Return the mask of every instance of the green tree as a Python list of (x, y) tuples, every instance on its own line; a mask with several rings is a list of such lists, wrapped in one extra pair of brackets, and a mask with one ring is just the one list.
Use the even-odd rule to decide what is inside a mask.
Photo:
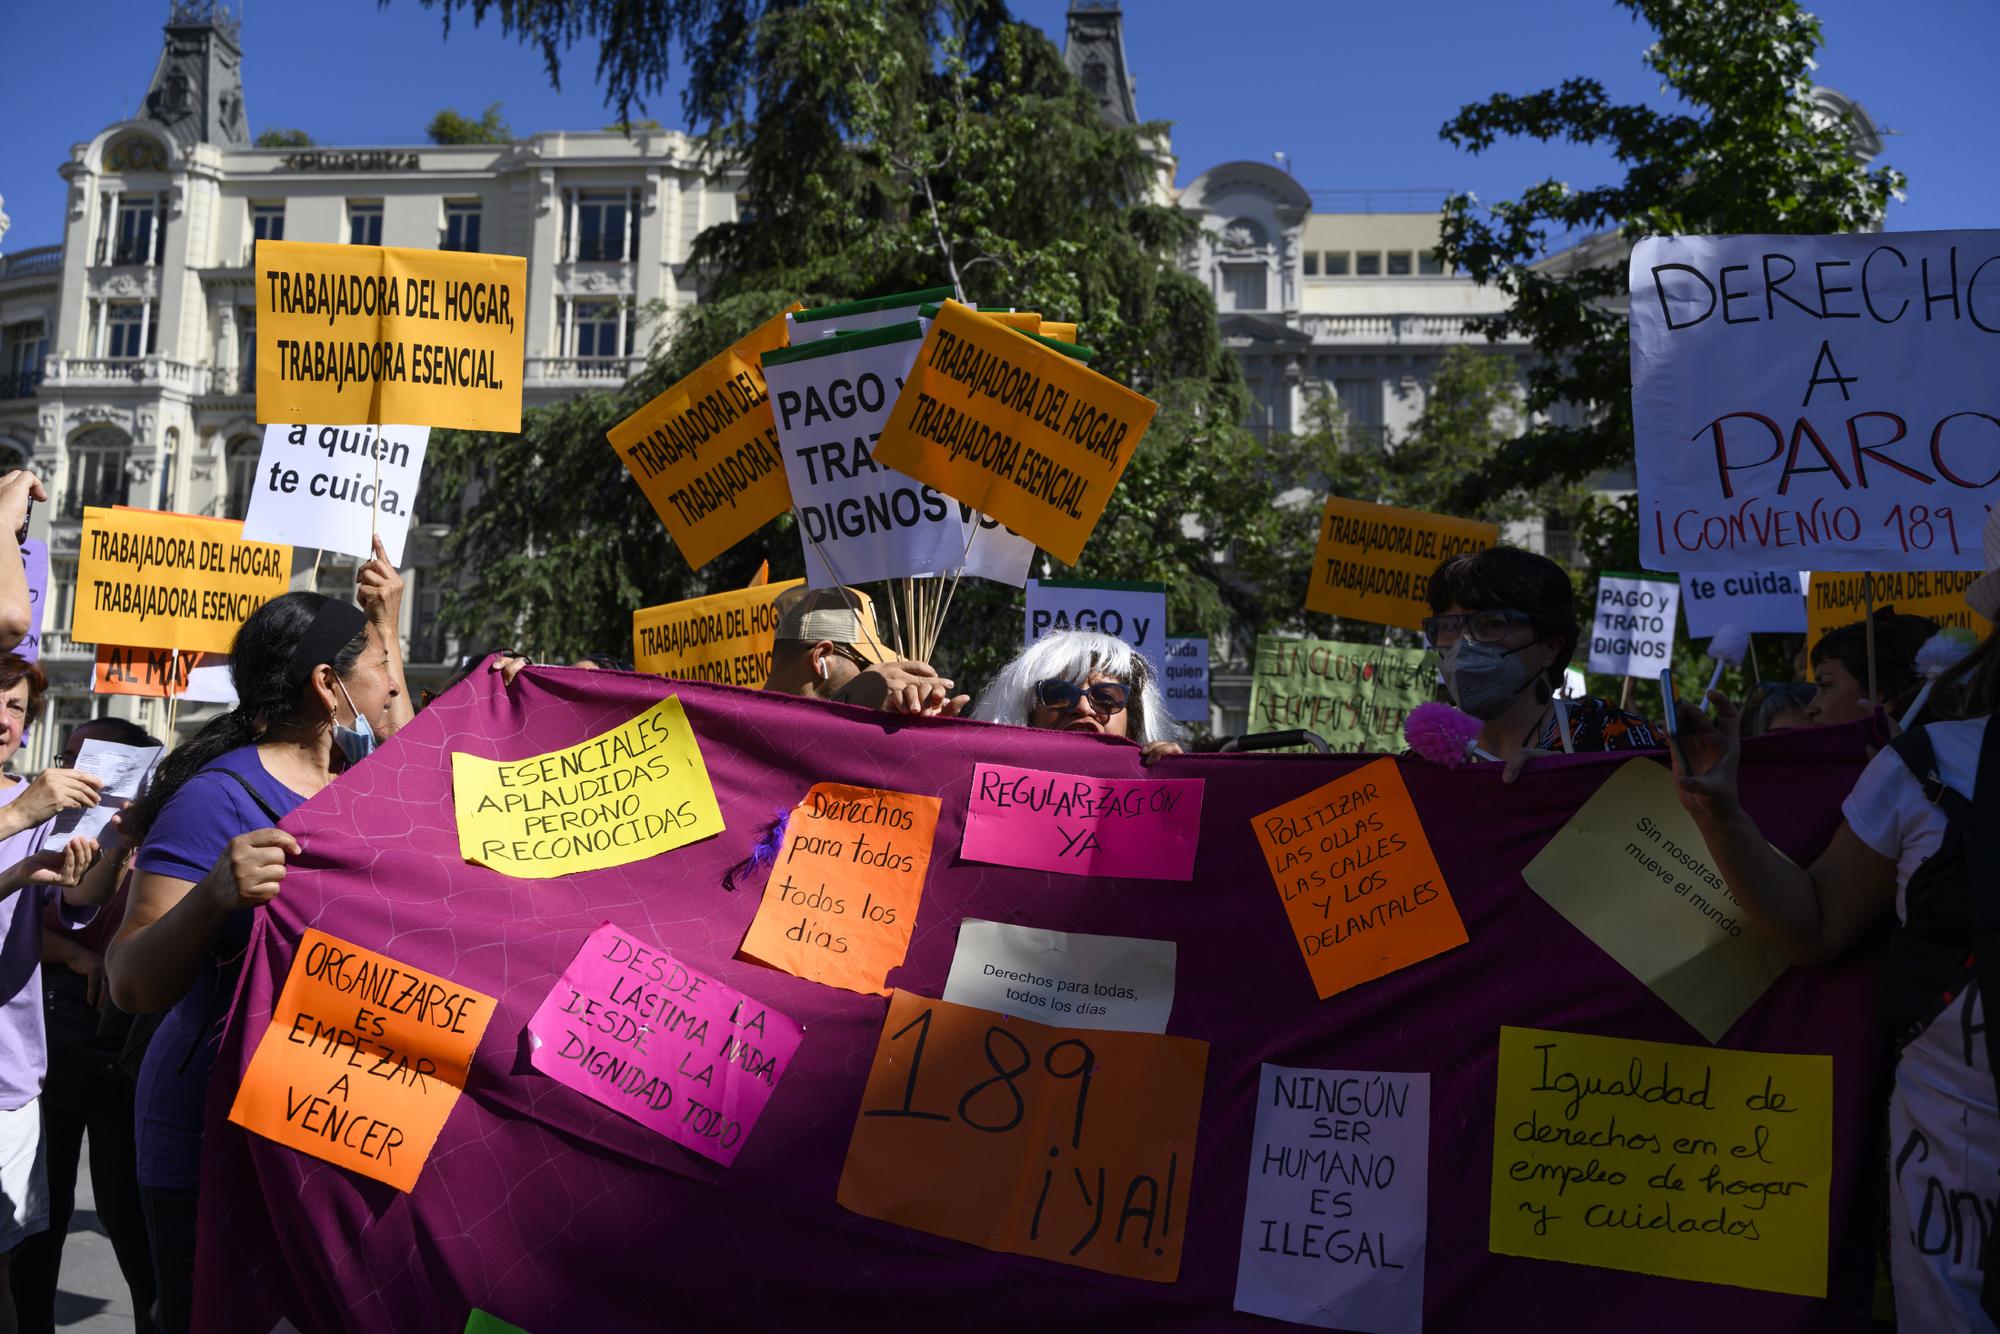
[(272, 127), (259, 132), (253, 141), (256, 148), (305, 148), (314, 146), (316, 141), (304, 130)]
[(463, 116), (451, 108), (446, 108), (434, 115), (425, 132), (430, 142), (441, 145), (480, 144), (502, 144), (512, 142), (512, 132), (501, 116), (501, 104), (496, 102), (487, 106), (479, 119), (473, 120)]
[[(1509, 297), (1507, 311), (1479, 321), (1488, 337), (1525, 336), (1539, 354), (1527, 377), (1526, 407), (1540, 417), (1478, 469), (1464, 471), (1451, 497), (1459, 506), (1554, 479), (1577, 479), (1632, 459), (1629, 349), (1624, 308), (1628, 290), (1625, 244), (1649, 234), (1840, 233), (1876, 225), (1905, 181), (1893, 168), (1870, 169), (1855, 153), (1854, 128), (1814, 100), (1812, 77), (1821, 24), (1794, 0), (1617, 0), (1658, 35), (1643, 57), (1676, 104), (1668, 110), (1613, 102), (1597, 79), (1581, 77), (1528, 94), (1500, 94), (1465, 107), (1441, 129), (1441, 137), (1472, 154), (1517, 138), (1598, 145), (1609, 150), (1624, 169), (1621, 180), (1581, 189), (1547, 178), (1512, 200), (1485, 205), (1466, 193), (1447, 200), (1441, 248), (1446, 260)], [(1550, 252), (1576, 238), (1591, 238), (1580, 251), (1549, 264)]]

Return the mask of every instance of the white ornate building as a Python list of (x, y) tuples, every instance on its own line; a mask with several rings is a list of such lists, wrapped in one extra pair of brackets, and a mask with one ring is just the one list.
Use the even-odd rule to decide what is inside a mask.
[[(274, 149), (252, 147), (246, 115), (237, 22), (217, 5), (173, 3), (161, 57), (137, 118), (107, 126), (76, 147), (58, 169), (69, 183), (61, 244), (0, 255), (0, 467), (28, 465), (41, 475), (53, 499), (32, 520), (53, 554), (43, 650), (52, 696), (21, 765), (38, 769), (74, 722), (105, 710), (133, 714), (158, 734), (165, 720), (153, 702), (90, 694), (93, 649), (68, 640), (81, 508), (115, 503), (241, 517), (261, 437), (253, 409), (254, 298), (249, 261), (254, 238), (458, 248), (528, 257), (525, 400), (532, 405), (621, 381), (644, 360), (653, 330), (639, 313), (696, 301), (699, 287), (685, 260), (699, 231), (735, 216), (737, 181), (705, 170), (689, 137), (673, 131), (546, 133), (503, 145)], [(447, 656), (434, 567), (454, 498), (427, 497), (406, 552), (406, 639), (414, 678), (434, 677)], [(326, 591), (351, 589), (353, 562), (328, 554), (318, 576)], [(294, 586), (306, 586), (316, 553), (299, 552)], [(182, 710), (181, 732), (198, 725), (201, 709)]]

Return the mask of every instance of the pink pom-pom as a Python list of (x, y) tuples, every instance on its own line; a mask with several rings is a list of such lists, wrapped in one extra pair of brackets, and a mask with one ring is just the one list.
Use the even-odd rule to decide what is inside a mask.
[(1458, 767), (1467, 759), (1470, 748), (1482, 725), (1479, 720), (1441, 701), (1431, 701), (1416, 706), (1406, 718), (1405, 739), (1417, 754), (1447, 767)]

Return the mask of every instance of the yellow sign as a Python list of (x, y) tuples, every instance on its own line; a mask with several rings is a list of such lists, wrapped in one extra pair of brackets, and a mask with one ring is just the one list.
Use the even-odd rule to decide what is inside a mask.
[[(1964, 598), (1964, 591), (1980, 572), (1955, 570), (1932, 572), (1883, 571), (1871, 575), (1874, 607), (1928, 618), (1940, 625), (1967, 628), (1983, 639), (1992, 630), (1992, 623), (1974, 613)], [(1810, 573), (1807, 597), (1807, 645), (1809, 649), (1829, 630), (1864, 620), (1867, 601), (1863, 594), (1861, 573)]]
[(608, 431), (607, 440), (625, 463), (691, 567), (697, 569), (771, 519), (790, 508), (792, 503), (760, 362), (762, 353), (787, 346), (786, 313), (802, 308), (796, 303), (672, 386)]
[(259, 240), (256, 246), (256, 413), (258, 422), (338, 425), (390, 423), (507, 432), (520, 430), (526, 305), (526, 259), (517, 256)]
[(875, 448), (874, 460), (926, 483), (1006, 525), (1070, 565), (1077, 561), (1158, 405), (1051, 348), (950, 300), (944, 303)]
[(518, 878), (547, 878), (636, 862), (723, 831), (724, 822), (694, 734), (678, 699), (671, 696), (624, 724), (571, 748), (517, 760), (495, 761), (453, 751), (453, 794), (462, 858)]
[(1045, 337), (1072, 344), (1076, 343), (1078, 335), (1078, 325), (1073, 322), (1057, 322), (1043, 320), (1037, 332)]
[(290, 547), (241, 539), (242, 522), (140, 509), (87, 507), (83, 515), (71, 636), (78, 642), (227, 654), (243, 621), (265, 602), (284, 593), (290, 580)]
[(1826, 1295), (1832, 1143), (1832, 1058), (1722, 1050), (1504, 1026), (1500, 1030), (1489, 1249), (1501, 1253), (1816, 1297)]
[(1330, 496), (1323, 513), (1305, 605), (1306, 609), (1351, 619), (1418, 630), (1431, 611), (1427, 600), (1430, 575), (1446, 557), (1493, 546), (1498, 540), (1498, 527), (1492, 524)]
[(638, 671), (669, 677), (761, 688), (769, 677), (776, 622), (774, 603), (781, 594), (804, 583), (799, 579), (777, 584), (761, 584), (633, 612), (634, 665)]

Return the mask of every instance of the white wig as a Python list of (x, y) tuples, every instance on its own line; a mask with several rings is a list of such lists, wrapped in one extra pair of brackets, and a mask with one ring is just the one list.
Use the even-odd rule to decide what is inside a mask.
[(972, 713), (979, 720), (1028, 726), (1035, 706), (1035, 686), (1042, 680), (1061, 679), (1082, 685), (1093, 672), (1109, 676), (1128, 686), (1127, 737), (1143, 745), (1158, 741), (1181, 741), (1186, 730), (1170, 716), (1150, 662), (1124, 642), (1109, 635), (1085, 631), (1062, 631), (1045, 636), (1016, 656), (991, 680)]

